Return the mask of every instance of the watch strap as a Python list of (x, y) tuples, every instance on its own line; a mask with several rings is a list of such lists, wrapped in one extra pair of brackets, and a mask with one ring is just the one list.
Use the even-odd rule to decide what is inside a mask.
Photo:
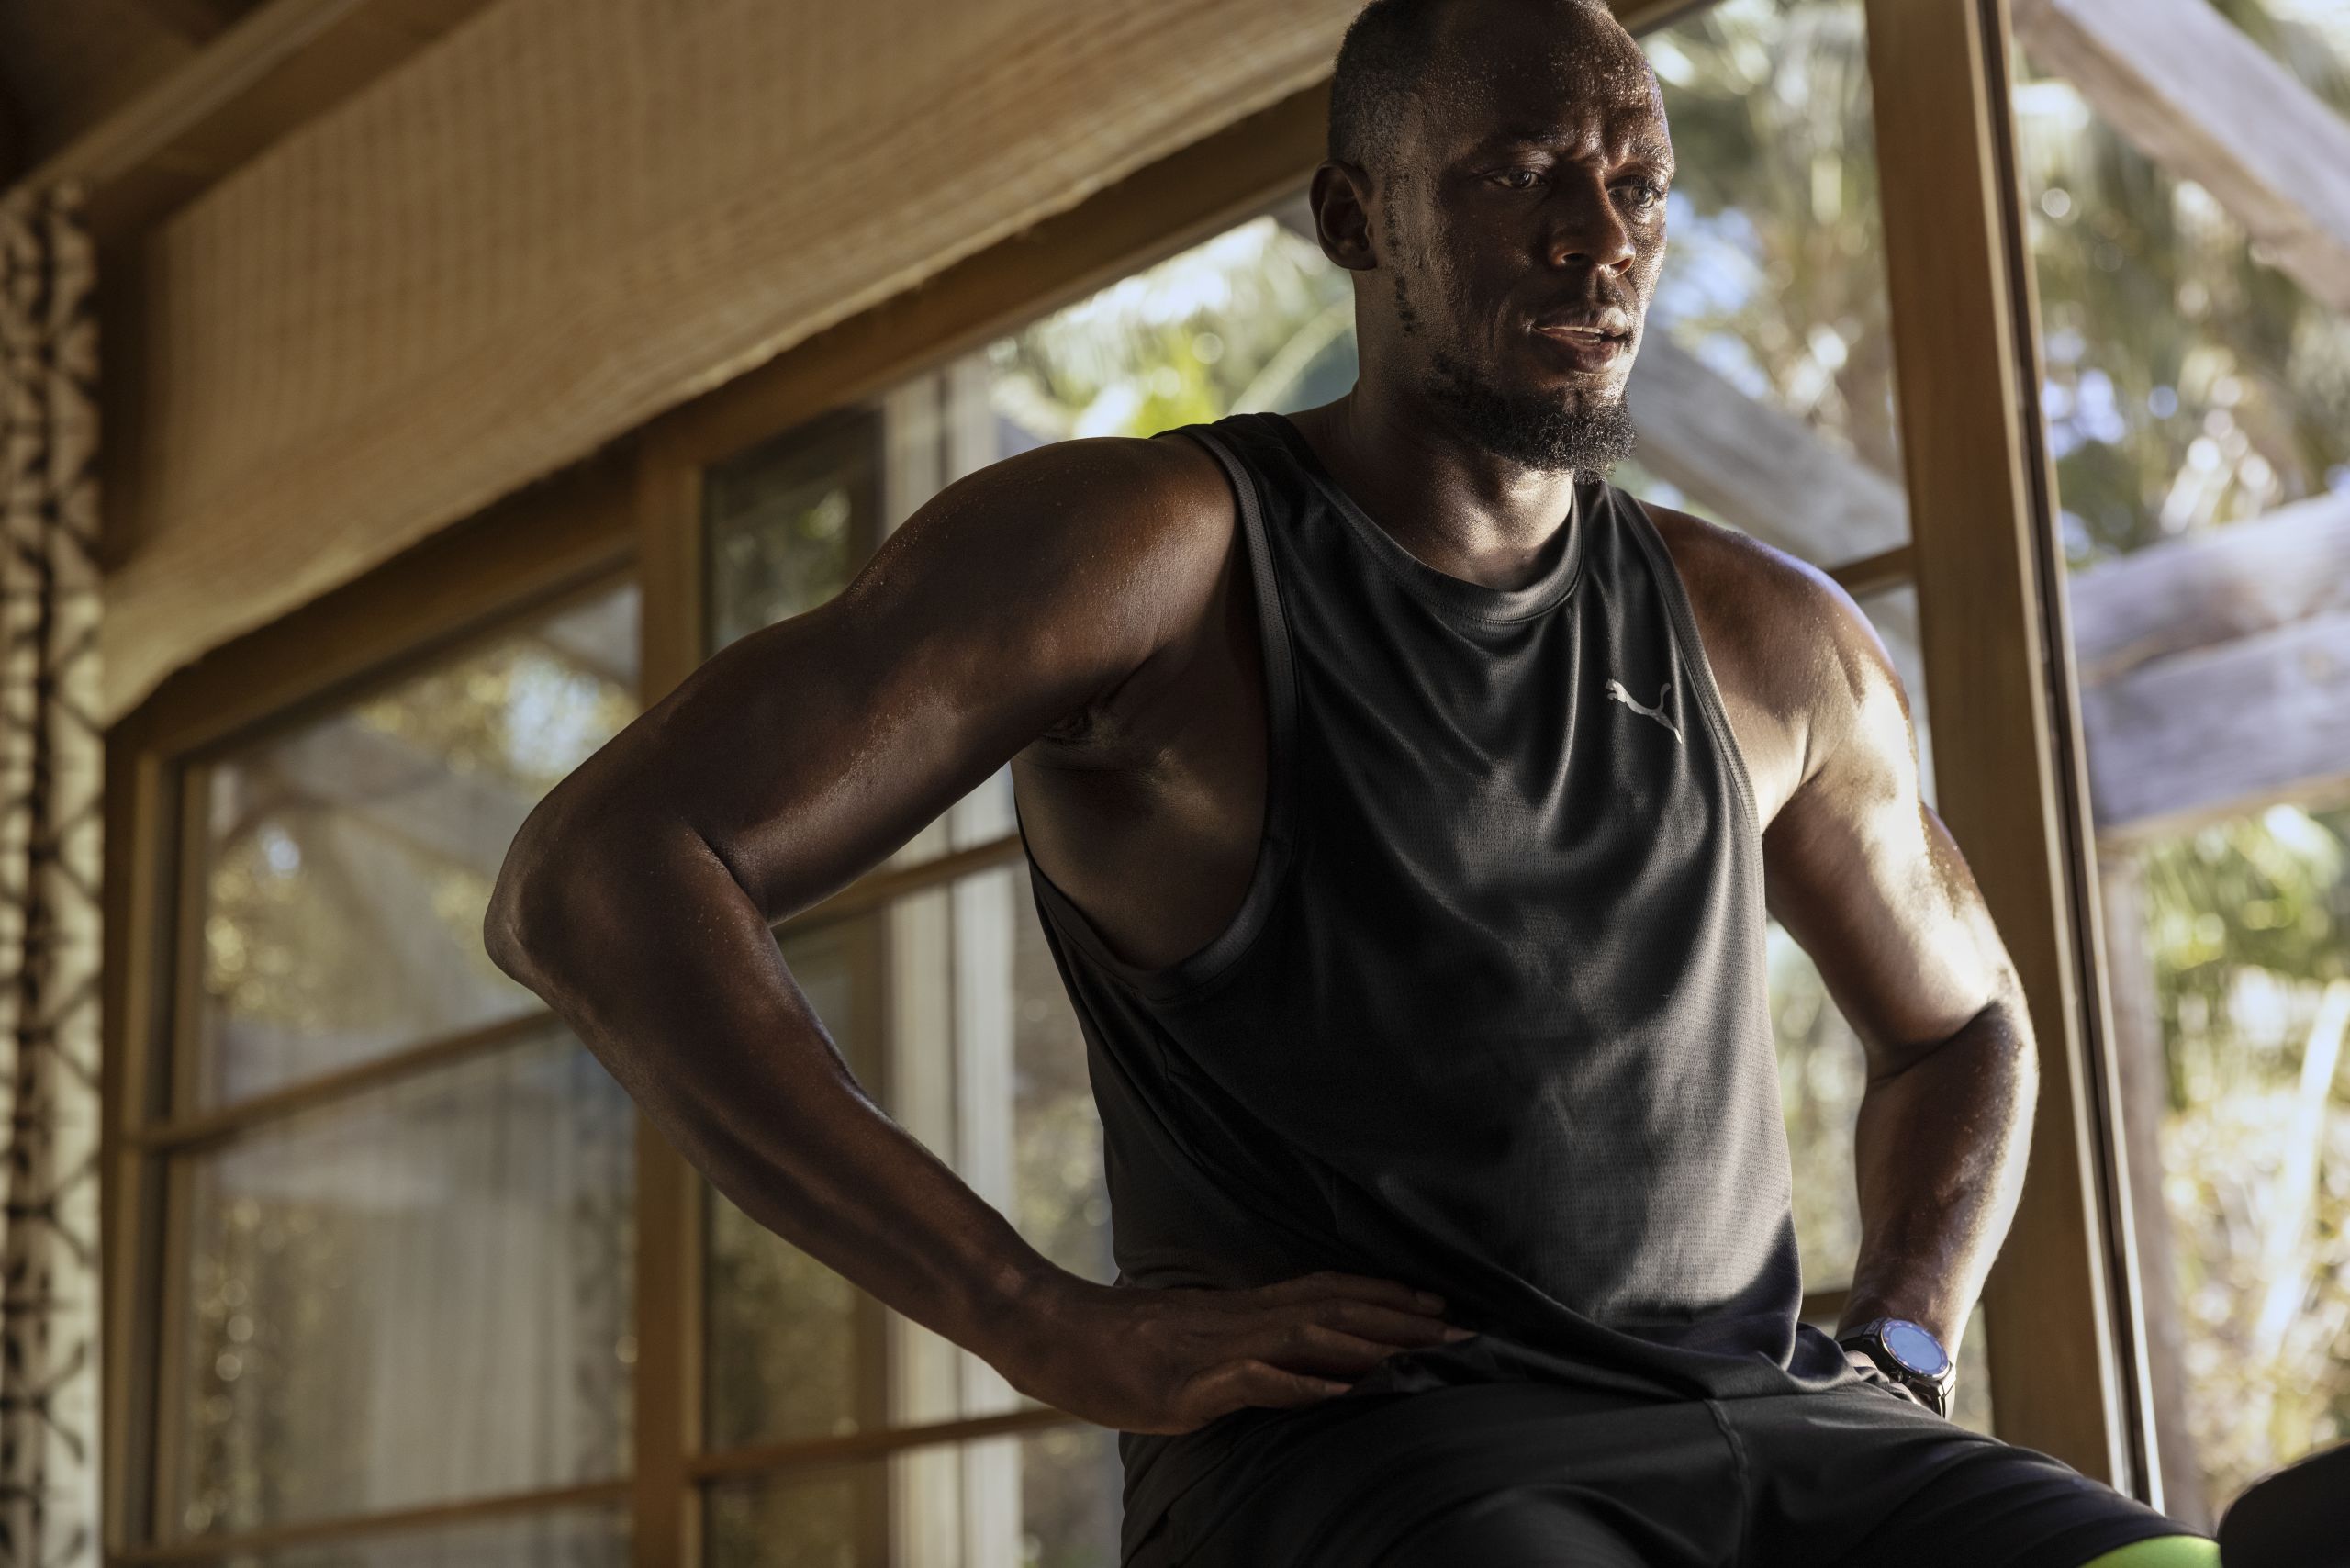
[[(1840, 1345), (1863, 1351), (1888, 1378), (1915, 1394), (1926, 1407), (1947, 1419), (1951, 1395), (1954, 1388), (1956, 1372), (1955, 1361), (1942, 1347), (1945, 1367), (1939, 1378), (1917, 1372), (1902, 1363), (1885, 1338), (1886, 1326), (1899, 1320), (1881, 1316), (1838, 1338)], [(1939, 1338), (1913, 1322), (1911, 1327), (1919, 1328), (1941, 1348)]]

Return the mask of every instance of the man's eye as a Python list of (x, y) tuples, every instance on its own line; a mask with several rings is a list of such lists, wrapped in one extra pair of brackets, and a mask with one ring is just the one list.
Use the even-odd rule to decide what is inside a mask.
[(1630, 203), (1636, 210), (1645, 213), (1653, 209), (1663, 202), (1666, 193), (1662, 185), (1644, 182), (1623, 187)]
[[(1507, 188), (1519, 191), (1531, 189), (1541, 179), (1539, 172), (1527, 168), (1516, 168), (1502, 171), (1496, 178)], [(1520, 176), (1524, 177), (1521, 183)]]

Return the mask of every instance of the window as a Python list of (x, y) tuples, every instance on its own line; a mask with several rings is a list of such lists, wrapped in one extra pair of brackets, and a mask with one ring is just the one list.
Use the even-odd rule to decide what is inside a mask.
[[(2292, 251), (2292, 202), (2323, 193), (2254, 191), (2239, 169), (2285, 167), (2275, 136), (2316, 142), (2320, 160), (2350, 161), (2350, 20), (2338, 6), (2182, 0), (2127, 35), (2020, 18), (2017, 140), (2041, 302), (2047, 443), (2053, 462), (2098, 857), (2122, 1134), (2137, 1237), (2165, 1507), (2203, 1526), (2259, 1474), (2350, 1434), (2350, 1079), (2338, 1070), (2350, 1006), (2350, 610), (2341, 590), (2350, 540), (2350, 327), (2339, 282), (2330, 301), (2312, 291), (2350, 274), (2350, 252)], [(2165, 84), (2147, 39), (2178, 28), (2199, 67), (2192, 109), (2154, 135), (2140, 105)]]
[[(492, 881), (524, 813), (636, 712), (636, 588), (610, 583), (512, 623), (469, 649), (188, 765), (189, 895), (171, 1109), (140, 1135), (165, 1160), (156, 1476), (159, 1538), (185, 1542), (546, 1493), (548, 1506), (375, 1545), (360, 1537), (333, 1562), (533, 1561), (621, 1564), (629, 1551), (625, 1515), (576, 1495), (628, 1474), (632, 1388), (635, 1108), (533, 995), (489, 965), (479, 935)], [(285, 1550), (268, 1563), (326, 1562), (314, 1551)]]
[[(560, 543), (495, 633), (420, 661), (386, 650), (384, 678), (221, 736), (198, 714), (140, 756), (185, 786), (138, 809), (142, 831), (180, 837), (175, 971), (149, 983), (170, 1097), (128, 1128), (129, 1212), (141, 1253), (126, 1421), (154, 1507), (133, 1503), (127, 1542), (154, 1562), (289, 1565), (586, 1562), (1076, 1564), (1114, 1562), (1119, 1473), (1114, 1438), (1020, 1397), (975, 1358), (883, 1310), (689, 1179), (692, 1226), (671, 1225), (661, 1147), (589, 1057), (476, 950), (482, 901), (529, 804), (637, 711), (641, 665), (655, 691), (717, 647), (835, 594), (893, 526), (952, 479), (1029, 445), (1327, 401), (1355, 375), (1349, 283), (1318, 254), (1294, 183), (1320, 154), (1320, 107), (1307, 93), (1051, 229), (721, 389), (622, 448), (640, 473), (563, 492), (601, 520)], [(1926, 645), (1921, 603), (1968, 604), (1970, 572), (1923, 569), (1960, 534), (1944, 498), (2017, 428), (1952, 345), (1917, 311), (1918, 192), (1979, 137), (1904, 116), (1915, 78), (1943, 57), (1888, 45), (1980, 23), (1973, 0), (1722, 0), (1648, 36), (1683, 151), (1672, 260), (1632, 393), (1644, 446), (1619, 483), (1781, 544), (1841, 581), (1883, 634), (1910, 696), (1928, 790), (1986, 844), (1985, 801), (2015, 777), (2000, 713)], [(2321, 1440), (2340, 1398), (2222, 1366), (2244, 1324), (2243, 1221), (2286, 1190), (2308, 1193), (2305, 1226), (2267, 1228), (2319, 1295), (2341, 1182), (2339, 1103), (2308, 1089), (2339, 1012), (2342, 810), (2310, 774), (2190, 824), (2102, 837), (2116, 1012), (2144, 1007), (2128, 1137), (2161, 1140), (2132, 1170), (2178, 1252), (2184, 1375), (2232, 1426), (2193, 1428), (2215, 1496), (2250, 1462)], [(2337, 322), (2229, 250), (2221, 197), (2168, 186), (2159, 246), (2081, 227), (2092, 186), (2064, 164), (2064, 138), (2127, 198), (2174, 176), (2115, 140), (2058, 66), (2034, 59), (2017, 122), (2049, 324), (2047, 407), (2064, 493), (2095, 794), (2166, 788), (2159, 768), (2107, 766), (2137, 681), (2183, 673), (2090, 634), (2098, 578), (2337, 492), (2349, 459), (2309, 409), (2338, 405)], [(842, 895), (778, 924), (776, 939), (865, 1084), (1049, 1255), (1078, 1273), (1110, 1278), (1106, 1194), (1083, 1047), (1024, 889), (1007, 775), (999, 773)], [(1858, 1239), (1850, 1147), (1863, 1058), (1805, 954), (1777, 932), (1769, 958), (1810, 1316), (1833, 1321)], [(2060, 1383), (2064, 1398), (2001, 1401), (2008, 1434), (2100, 1474), (2103, 1403), (2051, 1413), (2099, 1377), (2076, 1320), (2004, 1345), (2002, 1374)], [(2117, 287), (2137, 320), (2195, 297), (2244, 323), (2228, 364), (2182, 350), (2154, 380), (2101, 357)], [(2319, 1124), (2303, 1163), (2221, 1186), (2212, 1155), (2238, 1110)], [(2229, 0), (2246, 37), (2331, 95), (2308, 9)], [(2009, 1302), (2087, 1299), (2054, 1246), (2003, 1260)], [(2331, 633), (2335, 576), (2268, 573), (2254, 599), (2304, 604), (2294, 634)], [(2061, 1218), (2086, 1206), (2063, 1126), (2026, 1202)], [(1962, 1420), (1988, 1423), (1982, 1312), (1964, 1335)], [(2173, 772), (2269, 765), (2284, 748), (2202, 744)], [(2009, 938), (2055, 949), (2010, 882), (1988, 887)], [(2334, 1320), (2288, 1311), (2284, 1368)], [(1936, 672), (1946, 771), (1935, 778), (1925, 685)], [(1921, 420), (1920, 363), (1961, 389)], [(1124, 249), (1146, 230), (1184, 239), (1148, 265)], [(2274, 692), (2245, 684), (2222, 707), (2255, 716)]]

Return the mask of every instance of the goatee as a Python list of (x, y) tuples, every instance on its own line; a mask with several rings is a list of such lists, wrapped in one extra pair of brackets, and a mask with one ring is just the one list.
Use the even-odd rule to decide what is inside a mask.
[(1479, 378), (1462, 363), (1439, 349), (1434, 353), (1428, 393), (1471, 441), (1494, 454), (1537, 471), (1574, 470), (1604, 476), (1615, 465), (1633, 455), (1638, 441), (1629, 411), (1623, 401), (1564, 406), (1552, 395), (1505, 392)]

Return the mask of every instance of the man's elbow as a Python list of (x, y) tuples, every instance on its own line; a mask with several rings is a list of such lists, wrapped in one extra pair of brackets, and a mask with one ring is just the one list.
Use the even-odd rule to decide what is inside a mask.
[(543, 978), (547, 971), (545, 954), (552, 934), (548, 916), (559, 903), (559, 895), (550, 895), (543, 878), (524, 873), (516, 864), (516, 855), (510, 851), (490, 895), (482, 927), (483, 948), (493, 964), (509, 977), (543, 995)]
[(482, 926), (482, 938), (485, 953), (500, 971), (527, 985), (524, 953), (517, 911), (517, 898), (509, 890), (508, 875), (503, 868), (490, 898)]
[(2030, 1009), (2030, 1003), (2020, 977), (2011, 964), (2003, 965), (1997, 998), (1987, 1010), (1997, 1017), (1997, 1026), (1990, 1031), (1992, 1038), (2003, 1054), (2020, 1086), (2020, 1092), (2027, 1106), (2037, 1097), (2040, 1068), (2038, 1044)]
[(500, 867), (484, 916), (482, 937), (486, 954), (501, 971), (545, 997), (546, 980), (561, 958), (561, 949), (576, 931), (580, 893), (577, 846), (594, 840), (565, 823), (571, 813), (560, 812), (552, 794), (535, 807), (516, 833)]

